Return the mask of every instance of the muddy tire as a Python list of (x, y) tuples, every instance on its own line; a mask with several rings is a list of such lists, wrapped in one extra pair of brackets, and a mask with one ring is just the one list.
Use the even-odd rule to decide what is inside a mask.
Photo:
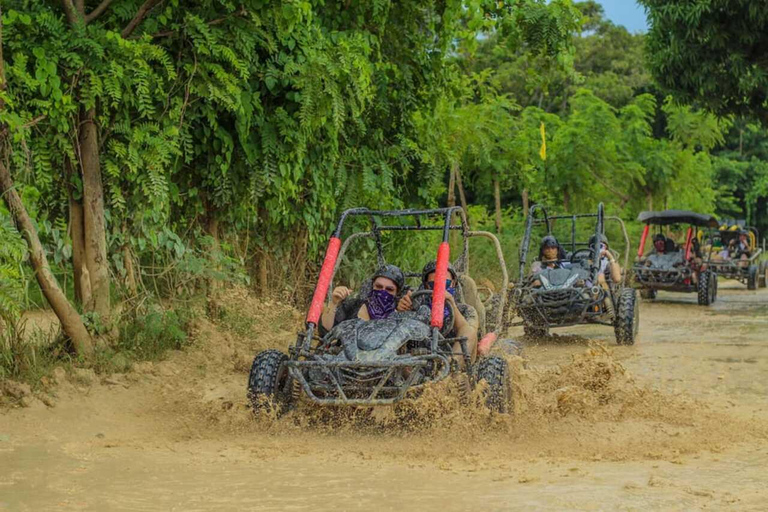
[(706, 270), (700, 273), (697, 286), (698, 298), (698, 304), (701, 305), (707, 306), (713, 303), (716, 299), (717, 283), (717, 276), (710, 270)]
[(639, 303), (637, 294), (637, 290), (630, 288), (624, 288), (619, 291), (618, 301), (615, 322), (615, 334), (617, 343), (621, 345), (634, 345), (639, 329)]
[(654, 300), (657, 296), (657, 290), (653, 289), (642, 288), (644, 289), (640, 289), (640, 297), (645, 300)]
[(758, 282), (758, 286), (761, 288), (766, 288), (768, 285), (768, 263), (764, 262), (761, 262), (759, 269)]
[(482, 358), (478, 363), (476, 373), (477, 383), (485, 382), (487, 387), (484, 392), (486, 406), (492, 411), (500, 413), (506, 413), (510, 411), (511, 401), (511, 389), (509, 375), (509, 369), (507, 361), (500, 357), (493, 356)]
[(748, 267), (747, 286), (748, 290), (756, 290), (758, 283), (758, 265), (751, 265)]
[(524, 333), (526, 337), (533, 339), (538, 339), (547, 337), (549, 333), (548, 328), (530, 325), (524, 325)]
[(288, 411), (293, 404), (291, 389), (293, 380), (290, 376), (287, 368), (284, 363), (288, 360), (288, 356), (277, 350), (266, 350), (256, 356), (251, 367), (248, 383), (248, 397), (255, 412), (262, 411), (272, 412), (278, 416)]

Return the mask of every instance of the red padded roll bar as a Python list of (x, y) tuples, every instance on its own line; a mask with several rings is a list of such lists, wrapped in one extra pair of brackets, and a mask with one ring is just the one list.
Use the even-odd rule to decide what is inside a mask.
[(450, 247), (448, 242), (442, 242), (439, 247), (437, 255), (431, 314), (431, 326), (439, 329), (443, 327), (446, 288), (447, 270), (450, 253)]
[(686, 261), (690, 259), (691, 255), (692, 245), (693, 227), (689, 227), (687, 232), (685, 250), (685, 257)]
[(337, 237), (331, 237), (326, 252), (317, 283), (306, 320), (309, 323), (317, 325), (321, 315), (332, 277), (334, 268), (341, 246), (341, 240)]
[(649, 234), (650, 226), (649, 224), (646, 224), (644, 228), (640, 243), (640, 245), (638, 251), (638, 258), (641, 258), (643, 255), (646, 242), (648, 234)]

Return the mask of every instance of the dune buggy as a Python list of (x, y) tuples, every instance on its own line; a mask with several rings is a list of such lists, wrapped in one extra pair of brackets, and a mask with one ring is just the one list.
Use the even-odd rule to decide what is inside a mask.
[[(605, 220), (617, 222), (624, 236), (624, 269), (628, 260), (629, 241), (623, 221), (617, 217), (605, 217), (604, 206), (600, 202), (597, 213), (572, 215), (549, 215), (544, 207), (535, 204), (530, 210), (521, 247), (518, 280), (511, 293), (509, 304), (509, 315), (521, 320), (509, 322), (511, 326), (522, 325), (527, 336), (534, 337), (546, 336), (551, 328), (571, 326), (581, 324), (599, 324), (613, 327), (618, 344), (634, 344), (638, 333), (639, 321), (638, 301), (635, 290), (626, 286), (624, 272), (620, 282), (611, 282), (607, 274), (607, 289), (598, 284), (601, 260), (601, 244), (577, 239), (577, 221), (595, 220), (594, 228), (591, 232), (595, 240), (602, 240), (605, 230)], [(570, 241), (562, 247), (562, 255), (555, 268), (547, 268), (535, 273), (529, 272), (527, 268), (533, 229), (537, 226), (543, 226), (547, 235), (552, 235), (555, 223), (570, 223)]]
[[(713, 255), (710, 267), (720, 277), (735, 280), (746, 285), (749, 290), (755, 290), (759, 287), (766, 287), (768, 276), (768, 264), (761, 260), (763, 250), (758, 246), (759, 232), (755, 227), (742, 227), (737, 225), (731, 226), (723, 225), (714, 236), (713, 245), (719, 245), (724, 249), (721, 253)], [(737, 243), (742, 234), (746, 234), (748, 248), (742, 259), (738, 254), (735, 259), (730, 255), (728, 249), (731, 244)]]
[[(487, 298), (486, 305), (480, 301), (474, 281), (469, 274), (469, 238), (484, 237), (494, 243), (502, 281), (500, 290), (506, 290), (508, 282), (505, 264), (498, 239), (486, 231), (469, 231), (463, 209), (456, 207), (438, 209), (387, 211), (374, 211), (362, 208), (348, 210), (343, 213), (330, 239), (306, 319), (306, 329), (301, 332), (287, 354), (277, 350), (267, 350), (257, 354), (251, 367), (248, 384), (248, 395), (254, 410), (267, 406), (279, 411), (289, 410), (303, 399), (322, 405), (345, 406), (368, 406), (391, 405), (417, 393), (419, 389), (459, 373), (457, 381), (466, 390), (484, 380), (487, 407), (500, 412), (507, 412), (511, 398), (508, 363), (504, 358), (487, 355), (500, 333), (504, 304), (504, 292)], [(424, 303), (417, 311), (395, 312), (387, 318), (365, 321), (357, 318), (356, 306), (337, 309), (350, 312), (345, 319), (337, 317), (331, 332), (322, 332), (321, 314), (326, 300), (330, 300), (334, 277), (349, 245), (359, 241), (375, 245), (379, 267), (385, 263), (382, 234), (395, 231), (413, 240), (415, 231), (436, 231), (443, 236), (436, 250), (435, 290), (418, 290), (412, 294), (414, 303)], [(450, 337), (454, 314), (445, 298), (450, 252), (449, 235), (453, 231), (461, 234), (461, 253), (452, 265), (458, 276), (456, 302), (472, 305), (479, 315), (478, 358), (473, 362), (467, 346), (467, 338)], [(354, 232), (341, 242), (346, 219), (358, 217), (352, 225), (370, 224), (370, 228)], [(359, 294), (349, 300), (360, 300), (371, 286), (371, 279), (363, 283)], [(422, 274), (403, 269), (406, 279), (415, 279)], [(458, 342), (460, 353), (453, 353)]]
[[(719, 225), (716, 217), (683, 210), (666, 210), (661, 212), (646, 211), (639, 214), (638, 221), (645, 223), (638, 250), (637, 259), (633, 266), (634, 284), (640, 291), (642, 297), (651, 300), (655, 298), (659, 290), (689, 293), (697, 293), (699, 305), (710, 305), (716, 300), (718, 287), (717, 274), (710, 266), (712, 253), (711, 244), (709, 250), (703, 252), (696, 228), (714, 229)], [(657, 236), (664, 239), (664, 253), (654, 252), (644, 256), (646, 243), (652, 227), (657, 227)], [(664, 228), (687, 225), (682, 246), (664, 235)]]

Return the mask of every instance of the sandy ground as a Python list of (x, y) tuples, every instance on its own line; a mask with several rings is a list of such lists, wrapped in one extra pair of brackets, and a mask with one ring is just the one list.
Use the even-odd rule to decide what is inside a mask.
[[(478, 408), (459, 407), (449, 391), (437, 390), (417, 402), (417, 422), (403, 426), (386, 410), (366, 419), (331, 420), (317, 411), (297, 412), (279, 420), (253, 419), (246, 410), (244, 384), (252, 351), (268, 346), (288, 346), (294, 324), (301, 319), (287, 310), (247, 334), (222, 331), (222, 327), (200, 321), (196, 347), (158, 364), (141, 364), (130, 374), (98, 379), (93, 383), (71, 376), (55, 389), (55, 406), (0, 410), (0, 510), (441, 510), (708, 510), (764, 510), (768, 508), (768, 301), (768, 290), (750, 292), (738, 285), (721, 284), (719, 301), (710, 308), (697, 306), (693, 295), (661, 294), (658, 301), (642, 303), (640, 341), (633, 347), (617, 347), (609, 329), (594, 326), (572, 329), (527, 347), (528, 369), (516, 364), (514, 417), (491, 416)], [(249, 309), (249, 302), (233, 300), (238, 308)]]

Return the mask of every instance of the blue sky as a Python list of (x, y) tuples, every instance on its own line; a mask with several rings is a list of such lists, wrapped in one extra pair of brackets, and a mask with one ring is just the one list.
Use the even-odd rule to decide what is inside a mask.
[(607, 18), (615, 24), (625, 26), (630, 32), (647, 31), (647, 23), (644, 9), (633, 0), (597, 0), (603, 6)]

